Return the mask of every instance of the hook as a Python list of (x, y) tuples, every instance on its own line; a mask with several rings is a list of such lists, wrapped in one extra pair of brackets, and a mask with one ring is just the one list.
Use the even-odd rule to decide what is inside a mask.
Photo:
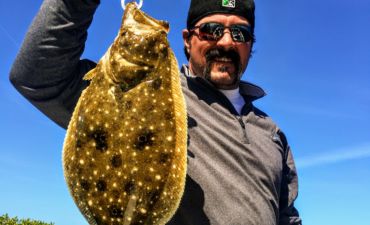
[[(139, 0), (139, 3), (138, 3), (135, 1), (137, 8), (140, 9), (141, 8), (143, 4), (143, 0)], [(121, 0), (121, 5), (124, 10), (125, 10), (126, 4), (125, 5), (125, 0)]]

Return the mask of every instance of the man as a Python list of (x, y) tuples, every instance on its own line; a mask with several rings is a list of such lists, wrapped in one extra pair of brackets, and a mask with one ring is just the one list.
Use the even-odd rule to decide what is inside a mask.
[[(291, 152), (284, 135), (268, 116), (254, 106), (253, 101), (264, 96), (262, 88), (239, 80), (247, 66), (254, 40), (254, 0), (192, 0), (188, 14), (187, 27), (183, 32), (185, 50), (190, 64), (181, 69), (182, 86), (188, 109), (188, 167), (185, 191), (179, 208), (169, 224), (174, 225), (278, 225), (301, 225), (301, 220), (294, 206), (294, 201), (297, 196), (297, 176)], [(80, 60), (86, 38), (86, 34), (99, 0), (80, 1), (70, 0), (45, 0), (28, 33), (11, 71), (10, 79), (17, 89), (33, 104), (59, 125), (66, 128), (81, 91), (89, 84), (81, 79), (85, 73), (94, 68), (96, 64), (89, 60)]]

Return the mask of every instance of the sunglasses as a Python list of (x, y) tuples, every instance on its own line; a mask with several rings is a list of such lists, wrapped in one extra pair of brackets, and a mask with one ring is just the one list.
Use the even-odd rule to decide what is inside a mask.
[(225, 26), (222, 24), (214, 22), (210, 22), (208, 23), (204, 23), (198, 26), (193, 27), (190, 31), (190, 35), (191, 35), (196, 32), (193, 31), (199, 28), (199, 32), (197, 35), (201, 40), (216, 41), (220, 40), (223, 36), (224, 35), (224, 31), (227, 27), (230, 30), (232, 39), (236, 42), (240, 42), (245, 43), (250, 41), (254, 39), (252, 33), (251, 28), (249, 25), (245, 25), (239, 24), (229, 26)]

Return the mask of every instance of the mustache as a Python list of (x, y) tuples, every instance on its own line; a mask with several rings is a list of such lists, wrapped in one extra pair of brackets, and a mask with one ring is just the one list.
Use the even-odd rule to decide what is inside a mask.
[(221, 58), (223, 57), (231, 59), (233, 63), (234, 62), (237, 66), (240, 62), (240, 57), (238, 53), (234, 50), (233, 49), (227, 50), (226, 50), (222, 48), (213, 48), (215, 49), (211, 49), (206, 53), (205, 57), (207, 62), (210, 62), (216, 59), (217, 58)]
[[(226, 50), (220, 47), (211, 49), (207, 52), (205, 56), (206, 60), (206, 65), (203, 71), (203, 77), (208, 80), (212, 83), (211, 74), (211, 68), (213, 63), (216, 58), (223, 58), (223, 57), (231, 59), (231, 62), (235, 65), (235, 69), (236, 71), (233, 76), (234, 78), (234, 83), (235, 85), (238, 81), (239, 83), (239, 77), (242, 72), (242, 65), (240, 59), (240, 57), (237, 51), (233, 49), (227, 50)], [(223, 69), (227, 70), (227, 67)]]

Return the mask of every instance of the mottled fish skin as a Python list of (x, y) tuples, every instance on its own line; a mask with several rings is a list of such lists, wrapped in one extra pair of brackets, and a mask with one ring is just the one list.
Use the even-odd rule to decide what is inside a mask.
[(129, 3), (126, 8), (119, 33), (111, 47), (99, 62), (96, 68), (88, 73), (84, 78), (90, 80), (90, 84), (83, 92), (77, 104), (68, 128), (63, 149), (63, 163), (65, 176), (71, 195), (82, 213), (91, 225), (136, 225), (141, 224), (162, 225), (169, 221), (177, 209), (183, 194), (186, 174), (187, 128), (185, 101), (181, 90), (178, 64), (167, 40), (168, 24), (151, 18), (138, 9), (134, 3)]

